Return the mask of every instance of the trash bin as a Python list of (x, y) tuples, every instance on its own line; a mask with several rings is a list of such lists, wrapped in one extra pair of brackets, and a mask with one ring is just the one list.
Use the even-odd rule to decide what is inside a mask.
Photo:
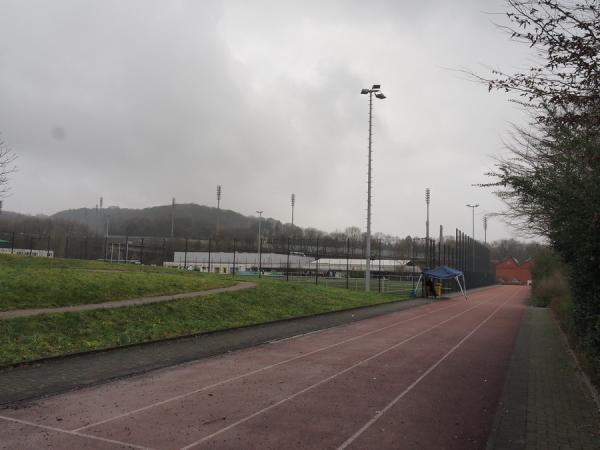
[(442, 283), (438, 282), (436, 284), (435, 282), (434, 289), (436, 297), (441, 297), (442, 289)]

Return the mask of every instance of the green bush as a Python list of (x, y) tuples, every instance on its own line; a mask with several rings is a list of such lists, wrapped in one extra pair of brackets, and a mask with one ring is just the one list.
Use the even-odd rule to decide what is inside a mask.
[(543, 307), (554, 306), (554, 304), (565, 302), (565, 299), (570, 298), (570, 290), (568, 282), (563, 273), (556, 269), (550, 276), (547, 276), (537, 280), (534, 285), (532, 300), (534, 306)]

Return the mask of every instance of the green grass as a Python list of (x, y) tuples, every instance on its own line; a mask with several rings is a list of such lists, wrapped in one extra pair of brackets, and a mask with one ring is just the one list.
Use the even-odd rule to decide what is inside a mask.
[(237, 283), (229, 277), (155, 267), (148, 267), (136, 265), (119, 265), (95, 261), (91, 261), (0, 255), (0, 311), (19, 309), (63, 306), (104, 302), (144, 296), (183, 293), (233, 285)]
[(276, 320), (387, 302), (391, 300), (390, 296), (376, 293), (364, 293), (320, 286), (294, 284), (275, 280), (253, 279), (258, 282), (258, 287), (243, 291), (222, 294), (194, 299), (188, 299), (154, 304), (84, 312), (55, 314), (0, 321), (0, 365), (6, 365), (45, 357), (96, 349), (106, 348), (140, 342), (262, 323)]

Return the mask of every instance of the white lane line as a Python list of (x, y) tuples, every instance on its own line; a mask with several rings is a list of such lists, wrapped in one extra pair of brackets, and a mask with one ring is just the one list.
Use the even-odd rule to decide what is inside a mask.
[(479, 303), (447, 319), (395, 344), (336, 373), (295, 393), (285, 398), (243, 418), (235, 422), (180, 449), (181, 450), (187, 450), (200, 444), (251, 419), (278, 406), (299, 396), (352, 370), (357, 367), (378, 357), (448, 322), (470, 311), (483, 305), (485, 303)]
[(80, 437), (106, 442), (123, 446), (130, 448), (138, 449), (143, 450), (154, 450), (153, 448), (140, 446), (125, 442), (120, 441), (77, 432), (75, 431), (71, 431), (49, 426), (37, 424), (32, 422), (0, 415), (0, 419), (25, 425), (47, 430), (70, 435)]
[(342, 450), (346, 448), (351, 444), (365, 431), (374, 423), (379, 419), (391, 408), (426, 377), (455, 351), (470, 337), (488, 321), (507, 303), (515, 296), (517, 292), (515, 292), (504, 302), (499, 306), (476, 327), (464, 337), (451, 349), (435, 363), (431, 366), (410, 385), (372, 418), (367, 422), (354, 434), (336, 449), (338, 450)]
[(312, 351), (248, 372), (203, 387), (198, 389), (159, 401), (134, 410), (116, 415), (103, 420), (74, 429), (73, 431), (77, 432), (94, 427), (116, 420), (133, 415), (164, 404), (179, 400), (198, 393), (259, 373), (315, 354), (365, 337), (422, 317), (456, 306), (463, 305), (458, 302), (445, 307), (440, 308), (399, 321), (378, 329), (370, 331)]

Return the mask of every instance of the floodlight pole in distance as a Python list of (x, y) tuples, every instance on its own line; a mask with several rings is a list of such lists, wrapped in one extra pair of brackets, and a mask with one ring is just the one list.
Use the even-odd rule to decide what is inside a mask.
[(384, 99), (387, 97), (381, 92), (379, 84), (375, 84), (369, 89), (362, 89), (360, 93), (364, 95), (369, 94), (369, 123), (368, 146), (368, 193), (367, 216), (367, 231), (366, 254), (365, 290), (366, 292), (370, 291), (370, 270), (371, 248), (371, 213), (372, 181), (371, 183), (372, 175), (372, 113), (373, 93), (377, 99)]
[(171, 218), (171, 226), (170, 237), (173, 238), (174, 236), (174, 213), (176, 201), (174, 196), (172, 199)]
[(484, 236), (484, 243), (487, 244), (487, 216), (484, 216), (483, 220)]
[(261, 252), (262, 248), (261, 237), (261, 223), (262, 215), (264, 211), (260, 210), (259, 212), (257, 209), (256, 213), (259, 214), (259, 221), (258, 240), (258, 244), (259, 264), (259, 268), (258, 273), (259, 279), (261, 276)]
[(472, 245), (473, 249), (472, 254), (472, 270), (474, 273), (475, 269), (475, 248), (474, 227), (474, 213), (475, 209), (480, 205), (478, 204), (473, 205), (467, 204), (466, 206), (472, 209), (472, 238), (473, 242)]
[(295, 200), (295, 195), (293, 192), (291, 195), (291, 223), (293, 228), (294, 222), (294, 214)]
[(217, 216), (216, 225), (215, 236), (216, 240), (218, 239), (220, 224), (220, 203), (222, 192), (222, 187), (221, 185), (217, 185), (216, 194), (217, 192)]
[(430, 198), (431, 194), (430, 193), (430, 188), (426, 188), (425, 190), (426, 210), (426, 264), (429, 268), (429, 256), (430, 252), (429, 245), (430, 236), (429, 231), (429, 216)]

